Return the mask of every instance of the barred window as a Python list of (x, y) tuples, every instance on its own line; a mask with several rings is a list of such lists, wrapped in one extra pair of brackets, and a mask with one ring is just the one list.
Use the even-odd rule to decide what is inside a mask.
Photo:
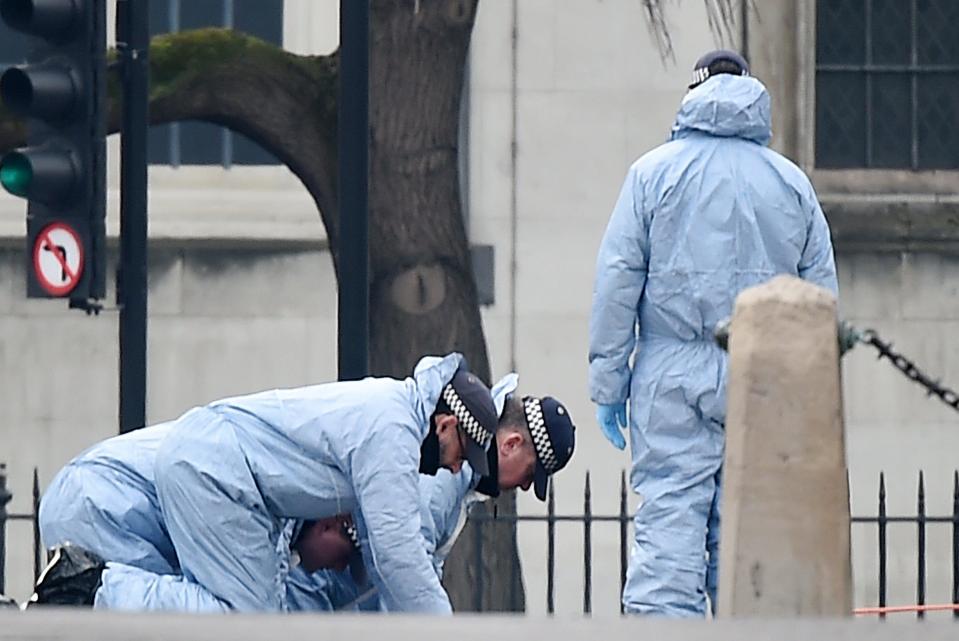
[(823, 168), (903, 168), (917, 170), (959, 168), (959, 0), (817, 0), (816, 51), (816, 166)]
[[(151, 127), (148, 142), (148, 156), (151, 164), (188, 165), (262, 165), (281, 164), (274, 156), (246, 137), (222, 127), (203, 122), (187, 121)], [(282, 45), (283, 17), (283, 0), (153, 0), (149, 3), (151, 36), (162, 33), (175, 32), (210, 26), (224, 26), (248, 33), (277, 45)]]

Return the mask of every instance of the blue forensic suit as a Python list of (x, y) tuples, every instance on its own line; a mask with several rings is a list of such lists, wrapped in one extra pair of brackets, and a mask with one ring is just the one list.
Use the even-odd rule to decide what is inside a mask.
[[(191, 611), (209, 611), (226, 610), (224, 603), (213, 597), (205, 590), (189, 583), (180, 576), (179, 562), (159, 507), (154, 476), (156, 453), (160, 444), (170, 431), (172, 423), (161, 423), (97, 443), (76, 457), (57, 473), (43, 495), (40, 506), (39, 523), (43, 543), (47, 548), (72, 542), (109, 562), (95, 600), (96, 608), (133, 610), (154, 609), (183, 609)], [(290, 521), (291, 530), (297, 525)]]
[[(154, 426), (98, 445), (114, 451), (120, 470), (115, 476), (116, 484), (83, 485), (84, 489), (99, 488), (86, 502), (98, 508), (114, 504), (150, 505), (149, 518), (115, 518), (122, 508), (107, 507), (103, 519), (87, 521), (50, 516), (47, 524), (64, 524), (59, 532), (47, 527), (49, 546), (69, 539), (110, 561), (97, 596), (96, 607), (131, 609), (175, 609), (189, 611), (285, 609), (285, 579), (290, 565), (289, 545), (300, 522), (357, 510), (371, 528), (368, 563), (374, 584), (390, 586), (381, 592), (388, 609), (450, 612), (449, 603), (423, 546), (418, 517), (419, 447), (440, 391), (463, 361), (459, 354), (421, 359), (412, 379), (375, 379), (274, 391), (220, 401), (195, 409), (160, 430)], [(180, 565), (184, 576), (164, 573), (178, 569), (143, 565), (138, 551), (99, 543), (129, 538), (134, 549), (141, 540), (161, 549), (175, 549), (169, 556)], [(43, 497), (45, 515), (58, 515), (78, 495), (54, 487)], [(152, 521), (166, 528), (148, 527), (137, 533), (139, 523)], [(152, 457), (155, 488), (149, 484)], [(126, 482), (138, 476), (145, 482)]]
[[(480, 478), (474, 474), (468, 464), (464, 464), (460, 473), (454, 474), (442, 468), (435, 476), (420, 475), (420, 487), (421, 505), (420, 509), (421, 531), (437, 577), (441, 579), (445, 561), (466, 521), (469, 505), (486, 497), (473, 491)], [(347, 571), (321, 570), (311, 574), (298, 566), (290, 572), (287, 582), (287, 600), (290, 611), (326, 611), (350, 609), (373, 611), (386, 609), (379, 599), (377, 589), (358, 587)], [(360, 544), (365, 552), (369, 545), (368, 537), (360, 536)]]
[(429, 429), (431, 416), (440, 394), (464, 360), (458, 353), (441, 358), (422, 358), (412, 377), (402, 380), (372, 378), (261, 393), (219, 401), (191, 411), (173, 423), (157, 452), (155, 472), (158, 501), (186, 581), (200, 585), (234, 611), (284, 610), (286, 573), (290, 567), (276, 553), (288, 519), (318, 519), (357, 510), (363, 517), (369, 538), (371, 577), (389, 611), (451, 613), (450, 604), (423, 545), (420, 532), (418, 477), (420, 446)]
[[(158, 505), (153, 473), (158, 445), (169, 432), (169, 423), (146, 428), (99, 443), (73, 460), (57, 476), (44, 495), (41, 512), (41, 526), (47, 546), (71, 541), (110, 561), (95, 601), (98, 609), (145, 610), (227, 611), (229, 606), (202, 587), (179, 575), (178, 563)], [(445, 470), (439, 470), (444, 482), (433, 482), (434, 477), (421, 476), (420, 487), (426, 492), (421, 501), (422, 529), (434, 567), (440, 567), (459, 531), (453, 534), (443, 519), (454, 519), (456, 528), (461, 528), (466, 516), (459, 503), (439, 509), (440, 503), (459, 500), (475, 484), (468, 466), (464, 466), (464, 473), (455, 477)], [(323, 571), (309, 575), (299, 567), (290, 573), (291, 587), (281, 590), (291, 598), (289, 609), (335, 610), (360, 597), (361, 591), (347, 572)], [(302, 521), (291, 519), (285, 522), (275, 550), (278, 566), (285, 570), (290, 564), (289, 545)], [(501, 412), (506, 396), (517, 388), (517, 375), (509, 374), (492, 388), (496, 409)], [(371, 553), (362, 517), (356, 515), (367, 559)], [(377, 591), (364, 588), (373, 595), (365, 609), (381, 609)], [(460, 489), (463, 479), (470, 479), (469, 488)]]
[(179, 562), (160, 513), (154, 480), (154, 464), (156, 449), (169, 432), (171, 424), (163, 423), (102, 441), (80, 454), (57, 473), (42, 497), (39, 513), (39, 527), (43, 544), (48, 548), (68, 542), (80, 546), (104, 559), (132, 565), (157, 574), (179, 573)]
[[(474, 491), (481, 478), (465, 462), (459, 474), (454, 474), (444, 469), (439, 470), (435, 476), (419, 475), (421, 531), (427, 552), (431, 558), (437, 577), (442, 578), (444, 564), (457, 538), (465, 525), (470, 505), (489, 497)], [(372, 611), (383, 609), (375, 588), (365, 590), (357, 586), (348, 572), (338, 572), (334, 570), (321, 570), (310, 574), (298, 566), (291, 571), (287, 583), (287, 597), (289, 609), (301, 611), (325, 611), (349, 609)], [(507, 396), (517, 390), (518, 376), (512, 372), (499, 380), (491, 390), (498, 414), (502, 415)], [(363, 535), (366, 526), (357, 519), (360, 543), (366, 557), (370, 539)]]
[(598, 253), (590, 326), (589, 384), (592, 401), (611, 406), (628, 400), (632, 455), (631, 486), (644, 499), (635, 516), (635, 543), (622, 599), (627, 612), (696, 617), (705, 613), (706, 591), (715, 604), (721, 466), (724, 446), (726, 355), (712, 340), (716, 324), (731, 315), (735, 298), (744, 289), (783, 273), (795, 275), (836, 292), (837, 282), (829, 229), (809, 180), (797, 166), (766, 146), (771, 136), (769, 95), (758, 79), (725, 74), (712, 77), (685, 95), (668, 142), (642, 156), (630, 167)]

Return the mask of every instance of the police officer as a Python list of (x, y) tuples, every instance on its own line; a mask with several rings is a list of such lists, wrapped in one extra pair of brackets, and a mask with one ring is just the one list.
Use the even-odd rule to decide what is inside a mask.
[[(449, 613), (449, 603), (421, 543), (418, 519), (418, 472), (460, 468), (464, 459), (486, 470), (486, 451), (496, 426), (496, 411), (486, 386), (467, 370), (460, 354), (422, 358), (412, 377), (402, 380), (378, 378), (266, 392), (219, 401), (193, 410), (161, 428), (147, 428), (139, 440), (130, 435), (111, 439), (81, 456), (60, 473), (41, 503), (41, 532), (47, 545), (68, 541), (107, 542), (103, 549), (90, 550), (107, 561), (121, 561), (106, 568), (97, 595), (97, 606), (201, 611), (283, 609), (285, 572), (289, 569), (290, 537), (295, 523), (356, 511), (364, 516), (370, 533), (374, 579), (390, 583), (387, 599), (392, 609)], [(158, 563), (179, 563), (174, 574), (160, 573), (140, 562), (141, 550)], [(74, 482), (79, 469), (106, 476), (106, 483)], [(149, 594), (152, 602), (136, 601), (136, 594)], [(151, 553), (172, 549), (175, 555)], [(71, 518), (79, 508), (83, 518)], [(43, 599), (42, 581), (36, 592)]]
[[(489, 474), (476, 474), (468, 464), (458, 475), (442, 470), (434, 476), (420, 476), (421, 531), (437, 575), (442, 578), (444, 564), (466, 521), (470, 505), (516, 488), (527, 490), (532, 486), (539, 500), (546, 500), (549, 479), (567, 465), (575, 449), (575, 427), (566, 407), (553, 397), (516, 397), (517, 376), (512, 373), (493, 386), (492, 394), (501, 418), (488, 454)], [(365, 610), (387, 610), (375, 590), (366, 590), (347, 573), (325, 570), (311, 573), (299, 568), (291, 572), (287, 586), (290, 610), (338, 610), (355, 606)], [(368, 539), (360, 536), (360, 547), (368, 546)]]

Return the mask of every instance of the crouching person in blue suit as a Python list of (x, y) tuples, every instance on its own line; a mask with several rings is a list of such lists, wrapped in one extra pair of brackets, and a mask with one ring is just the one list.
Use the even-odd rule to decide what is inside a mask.
[[(136, 507), (126, 512), (126, 504), (108, 508), (120, 512), (124, 529), (136, 529), (141, 513), (157, 521), (149, 526), (155, 553), (139, 540), (126, 559), (111, 551), (101, 557), (112, 562), (98, 578), (97, 607), (127, 607), (132, 605), (116, 595), (133, 594), (132, 584), (148, 585), (138, 609), (170, 609), (186, 611), (223, 611), (284, 610), (291, 541), (298, 542), (303, 522), (321, 521), (353, 512), (362, 516), (369, 547), (370, 579), (379, 587), (390, 610), (448, 613), (451, 607), (422, 543), (419, 519), (418, 471), (459, 470), (464, 460), (487, 470), (486, 451), (496, 427), (496, 414), (488, 388), (467, 370), (460, 354), (422, 359), (410, 379), (369, 379), (268, 392), (218, 401), (191, 411), (152, 434), (154, 463), (133, 486), (114, 489), (114, 495), (130, 494)], [(66, 508), (55, 490), (42, 499), (41, 532), (47, 546), (83, 538), (64, 524), (59, 516)], [(157, 573), (130, 563), (144, 549), (154, 561), (163, 560), (174, 573)], [(90, 534), (84, 545), (97, 554), (97, 533)], [(117, 497), (98, 498), (88, 501), (101, 507)], [(38, 582), (37, 602), (44, 602), (43, 581)], [(56, 578), (56, 567), (45, 576)]]
[[(553, 398), (519, 397), (513, 395), (517, 385), (517, 375), (510, 374), (494, 385), (492, 392), (500, 419), (488, 457), (489, 474), (479, 474), (467, 464), (458, 475), (442, 469), (435, 476), (421, 475), (419, 480), (421, 501), (420, 508), (421, 531), (437, 577), (442, 578), (444, 563), (465, 523), (469, 507), (474, 503), (516, 488), (528, 490), (532, 485), (539, 500), (545, 500), (550, 476), (564, 468), (572, 456), (575, 444), (575, 427), (566, 408)], [(287, 584), (287, 598), (291, 610), (321, 611), (358, 609), (366, 611), (388, 609), (377, 587), (358, 584), (354, 574), (327, 569), (310, 574), (304, 566), (291, 571)], [(370, 543), (362, 534), (363, 528), (360, 523), (359, 545), (365, 549)]]

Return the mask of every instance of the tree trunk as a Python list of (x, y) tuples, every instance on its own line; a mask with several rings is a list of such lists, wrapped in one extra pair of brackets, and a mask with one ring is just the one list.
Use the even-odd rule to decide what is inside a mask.
[[(490, 372), (460, 201), (457, 167), (459, 113), (466, 57), (478, 0), (373, 0), (371, 4), (370, 125), (370, 365), (373, 375), (408, 376), (420, 355), (461, 351), (475, 372), (489, 383)], [(251, 138), (286, 164), (302, 181), (316, 203), (325, 226), (336, 268), (339, 234), (336, 192), (336, 102), (337, 56), (310, 57), (290, 54), (249, 36), (219, 29), (207, 29), (155, 37), (150, 50), (151, 84), (150, 119), (153, 124), (196, 119), (227, 126)], [(500, 522), (483, 526), (481, 565), (476, 566), (473, 526), (467, 528), (446, 565), (446, 585), (456, 609), (523, 610), (525, 602), (515, 538), (515, 524)], [(24, 144), (24, 128), (0, 107), (0, 151)], [(512, 493), (499, 499), (498, 513), (515, 514), (515, 499)], [(118, 130), (116, 99), (111, 108), (111, 132)]]
[[(372, 1), (371, 50), (370, 247), (371, 371), (378, 375), (405, 376), (421, 355), (459, 351), (465, 354), (474, 372), (490, 382), (489, 365), (461, 206), (457, 169), (459, 116), (467, 53), (478, 0), (443, 0), (415, 1), (376, 0)], [(445, 584), (457, 610), (523, 610), (525, 604), (515, 538), (515, 524), (498, 523), (485, 526), (478, 568), (473, 525), (465, 530), (446, 565)], [(499, 500), (502, 513), (515, 514), (515, 497), (511, 494)]]

